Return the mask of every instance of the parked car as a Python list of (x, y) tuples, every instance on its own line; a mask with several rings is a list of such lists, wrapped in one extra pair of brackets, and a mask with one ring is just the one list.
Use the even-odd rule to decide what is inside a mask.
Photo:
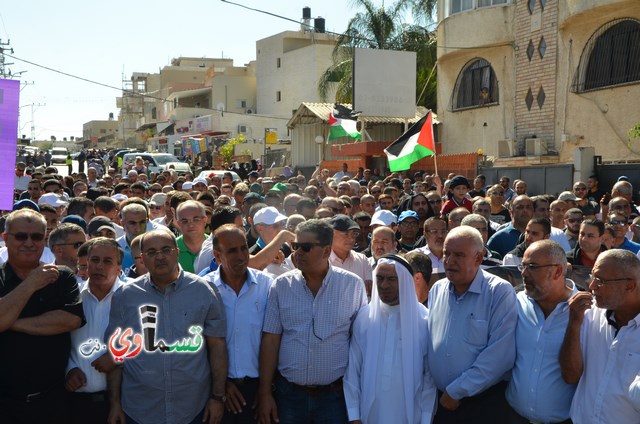
[(212, 174), (220, 177), (221, 178), (223, 177), (224, 173), (229, 172), (231, 173), (234, 181), (238, 180), (242, 180), (241, 179), (238, 174), (233, 171), (215, 170), (205, 170), (207, 171), (202, 171), (198, 176), (198, 178), (209, 178)]
[(189, 164), (184, 162), (168, 162), (166, 165), (166, 169), (174, 169), (178, 174), (179, 175), (183, 175), (187, 173), (187, 172), (191, 172), (191, 168)]
[(65, 164), (66, 162), (67, 157), (68, 153), (68, 149), (63, 147), (55, 147), (50, 150), (51, 156), (51, 160), (52, 164), (60, 163)]
[(174, 155), (166, 153), (151, 153), (129, 152), (124, 154), (123, 159), (123, 166), (122, 175), (125, 176), (128, 171), (125, 165), (129, 163), (133, 165), (135, 164), (135, 158), (139, 156), (146, 162), (148, 161), (148, 171), (156, 173), (165, 169), (168, 163), (173, 162), (178, 162), (176, 157)]

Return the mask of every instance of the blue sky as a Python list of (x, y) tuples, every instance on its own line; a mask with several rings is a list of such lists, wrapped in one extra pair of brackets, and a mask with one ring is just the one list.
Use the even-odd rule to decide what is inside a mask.
[[(118, 88), (122, 87), (122, 77), (129, 78), (133, 72), (157, 72), (173, 58), (181, 56), (233, 58), (237, 67), (255, 59), (255, 41), (279, 32), (299, 29), (297, 24), (248, 10), (217, 0), (203, 0), (138, 2), (117, 0), (102, 2), (71, 0), (56, 2), (40, 0), (11, 1), (9, 7), (0, 9), (0, 38), (4, 43), (10, 38), (15, 57)], [(57, 137), (82, 136), (82, 124), (87, 121), (107, 119), (110, 111), (118, 115), (115, 100), (120, 91), (77, 80), (12, 58), (6, 58), (13, 73), (27, 71), (20, 76), (22, 82), (34, 83), (22, 86), (19, 133), (29, 136), (32, 117), (30, 104), (39, 103), (47, 106), (34, 107), (35, 132), (37, 139), (48, 139), (52, 134)], [(343, 32), (354, 11), (346, 0), (236, 0), (241, 4), (299, 20), (304, 6), (311, 7), (312, 17), (323, 16), (328, 31)]]

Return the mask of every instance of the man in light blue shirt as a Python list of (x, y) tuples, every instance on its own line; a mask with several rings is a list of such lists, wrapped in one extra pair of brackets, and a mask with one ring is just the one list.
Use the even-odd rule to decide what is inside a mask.
[(511, 422), (518, 423), (540, 422), (545, 423), (559, 423), (568, 419), (572, 399), (576, 388), (575, 384), (566, 384), (562, 378), (559, 360), (559, 354), (569, 318), (569, 307), (567, 301), (577, 290), (573, 281), (565, 279), (567, 264), (564, 251), (560, 245), (550, 239), (532, 243), (526, 250), (520, 267), (524, 284), (524, 291), (517, 294), (518, 306), (518, 321), (516, 329), (516, 359), (511, 378), (506, 394), (507, 400), (513, 409)]
[(220, 267), (204, 277), (218, 288), (225, 308), (227, 327), (226, 339), (228, 355), (228, 370), (226, 392), (226, 409), (222, 424), (253, 422), (254, 410), (250, 407), (255, 404), (258, 386), (259, 365), (258, 363), (261, 337), (267, 299), (272, 280), (268, 275), (260, 271), (248, 268), (249, 254), (246, 237), (243, 229), (233, 224), (226, 224), (217, 229), (212, 236), (213, 255)]
[(504, 395), (506, 384), (503, 380), (514, 365), (515, 353), (515, 330), (517, 319), (516, 295), (512, 286), (507, 282), (480, 269), (483, 258), (484, 246), (480, 233), (474, 228), (463, 226), (452, 229), (445, 239), (443, 257), (446, 277), (435, 284), (429, 293), (429, 328), (431, 336), (428, 359), (433, 378), (440, 393), (439, 402), (434, 423), (449, 423), (475, 422), (479, 417), (483, 417), (483, 422), (500, 423), (506, 422), (508, 407)]

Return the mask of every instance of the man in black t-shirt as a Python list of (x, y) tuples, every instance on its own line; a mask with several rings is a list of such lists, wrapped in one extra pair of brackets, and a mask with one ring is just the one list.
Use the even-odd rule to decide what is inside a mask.
[(0, 408), (3, 422), (20, 423), (61, 423), (66, 421), (65, 400), (63, 386), (66, 366), (70, 351), (70, 331), (84, 325), (84, 314), (74, 273), (68, 267), (49, 264), (41, 264), (39, 260), (45, 245), (46, 220), (37, 212), (27, 209), (11, 212), (7, 218), (2, 236), (8, 249), (8, 261), (0, 270), (0, 362)]

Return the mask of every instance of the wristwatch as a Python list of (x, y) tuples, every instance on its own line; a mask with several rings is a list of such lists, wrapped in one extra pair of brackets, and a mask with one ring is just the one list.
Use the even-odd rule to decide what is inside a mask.
[(219, 395), (211, 394), (211, 399), (212, 399), (216, 401), (221, 402), (224, 404), (226, 402), (227, 398), (225, 395)]

